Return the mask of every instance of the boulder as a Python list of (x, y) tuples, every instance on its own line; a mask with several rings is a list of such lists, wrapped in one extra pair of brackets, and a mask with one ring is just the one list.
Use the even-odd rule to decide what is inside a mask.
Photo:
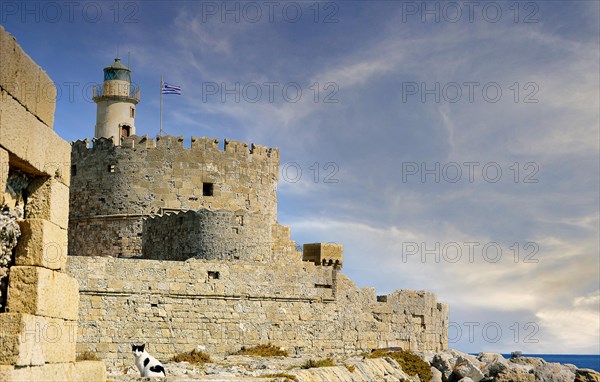
[(431, 367), (432, 379), (429, 381), (427, 382), (443, 382), (442, 375), (442, 374), (439, 370), (434, 367)]
[(432, 360), (431, 365), (441, 372), (443, 377), (443, 381), (447, 381), (454, 369), (456, 362), (457, 357), (449, 350), (446, 350), (435, 355)]
[(542, 382), (573, 382), (575, 378), (575, 373), (569, 366), (565, 366), (558, 363), (551, 363), (543, 362), (535, 368), (534, 372), (536, 379)]
[(575, 382), (600, 382), (600, 373), (590, 369), (577, 369), (576, 372)]
[(456, 360), (452, 375), (454, 380), (461, 380), (467, 377), (471, 379), (475, 382), (478, 382), (484, 378), (484, 375), (480, 369), (481, 363), (474, 357), (459, 356)]
[(534, 374), (527, 372), (524, 368), (516, 367), (511, 369), (507, 369), (501, 372), (494, 377), (493, 382), (536, 382)]

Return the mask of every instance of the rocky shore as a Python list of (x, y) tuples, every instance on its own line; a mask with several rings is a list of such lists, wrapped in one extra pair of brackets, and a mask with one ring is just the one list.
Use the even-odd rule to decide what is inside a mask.
[[(198, 381), (225, 382), (396, 382), (600, 382), (600, 373), (587, 369), (579, 369), (573, 365), (547, 362), (540, 358), (524, 357), (514, 357), (508, 360), (498, 353), (481, 353), (475, 356), (450, 349), (439, 353), (424, 353), (418, 354), (431, 370), (432, 377), (427, 381), (420, 379), (418, 375), (410, 375), (404, 371), (398, 362), (390, 357), (374, 358), (359, 356), (335, 359), (336, 366), (302, 369), (309, 359), (305, 357), (262, 357), (240, 356), (213, 357), (212, 362), (196, 366), (186, 362), (164, 362), (168, 374), (167, 378), (162, 380), (170, 382)], [(143, 381), (133, 363), (127, 366), (107, 368), (109, 381), (120, 382)]]

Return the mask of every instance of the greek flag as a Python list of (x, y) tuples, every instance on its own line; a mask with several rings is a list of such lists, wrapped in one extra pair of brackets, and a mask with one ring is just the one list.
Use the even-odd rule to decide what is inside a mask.
[(181, 95), (181, 86), (171, 85), (167, 83), (163, 83), (162, 90), (162, 94), (170, 94)]

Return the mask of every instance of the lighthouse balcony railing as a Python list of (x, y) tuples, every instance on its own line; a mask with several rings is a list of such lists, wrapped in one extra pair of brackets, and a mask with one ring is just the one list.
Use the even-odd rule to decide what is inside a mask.
[(117, 91), (117, 94), (115, 94), (114, 90), (109, 93), (105, 92), (104, 86), (100, 84), (92, 86), (92, 99), (98, 99), (106, 97), (118, 97), (127, 98), (139, 102), (140, 100), (140, 88), (133, 84), (128, 84), (129, 90), (128, 92)]

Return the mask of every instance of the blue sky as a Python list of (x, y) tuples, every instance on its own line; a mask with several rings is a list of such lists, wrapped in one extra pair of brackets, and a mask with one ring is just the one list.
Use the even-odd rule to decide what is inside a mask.
[(166, 81), (183, 87), (183, 95), (164, 98), (164, 129), (173, 135), (205, 136), (254, 142), (280, 148), (279, 223), (292, 226), (292, 237), (299, 243), (330, 241), (345, 244), (345, 271), (360, 287), (374, 286), (380, 295), (400, 288), (432, 290), (450, 306), (450, 346), (467, 352), (521, 350), (532, 353), (600, 353), (599, 172), (599, 1), (467, 2), (350, 1), (346, 2), (212, 2), (178, 1), (66, 2), (2, 1), (0, 22), (50, 75), (60, 89), (54, 129), (67, 141), (93, 136), (95, 104), (89, 101), (89, 84), (102, 81), (102, 70), (119, 52), (125, 64), (130, 51), (133, 79), (143, 91), (136, 118), (137, 134), (157, 135), (159, 122), (159, 80), (162, 72)]

